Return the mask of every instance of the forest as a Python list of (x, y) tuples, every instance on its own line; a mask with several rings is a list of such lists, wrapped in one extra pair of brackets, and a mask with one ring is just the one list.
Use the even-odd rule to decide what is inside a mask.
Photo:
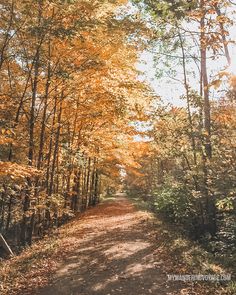
[[(36, 278), (32, 284), (27, 274), (38, 264), (38, 271), (43, 268), (40, 261), (51, 255), (63, 256), (58, 249), (72, 247), (75, 228), (90, 226), (90, 214), (97, 214), (93, 225), (99, 232), (99, 218), (123, 216), (114, 223), (119, 226), (129, 214), (137, 214), (139, 233), (131, 235), (131, 241), (140, 239), (141, 232), (150, 232), (156, 236), (159, 231), (165, 235), (171, 227), (192, 245), (197, 245), (215, 261), (214, 274), (221, 268), (233, 278), (227, 283), (218, 283), (185, 290), (172, 286), (162, 294), (235, 294), (236, 236), (236, 50), (236, 2), (229, 0), (131, 0), (0, 0), (0, 230), (0, 294), (38, 294), (36, 290), (48, 282)], [(40, 294), (110, 294), (110, 289), (83, 290), (66, 282), (68, 290), (53, 289), (43, 290)], [(151, 287), (135, 290), (127, 281), (122, 290), (117, 287), (115, 294), (159, 294), (157, 289)], [(145, 214), (152, 214), (163, 225), (163, 229), (144, 229), (142, 222), (152, 223)], [(57, 238), (55, 249), (41, 257), (40, 251), (49, 247), (51, 237), (56, 239), (55, 234)], [(181, 262), (169, 269), (168, 274), (178, 273)], [(112, 225), (112, 219), (103, 230), (107, 231)], [(193, 273), (198, 273), (203, 269), (197, 266)], [(67, 238), (71, 243), (63, 242), (66, 246), (58, 246)], [(163, 240), (171, 243), (168, 234)], [(181, 248), (181, 255), (185, 255), (187, 250)], [(132, 227), (133, 218), (126, 225)], [(24, 287), (28, 279), (29, 290)], [(115, 229), (109, 236), (116, 236)], [(140, 205), (147, 213), (141, 213)], [(24, 279), (18, 275), (23, 271)], [(149, 276), (155, 277), (154, 271)]]

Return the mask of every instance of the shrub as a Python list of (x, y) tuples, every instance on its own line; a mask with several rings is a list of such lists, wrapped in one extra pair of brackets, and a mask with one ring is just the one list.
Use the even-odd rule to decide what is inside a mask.
[(154, 192), (155, 197), (154, 200), (154, 207), (155, 211), (162, 214), (170, 220), (170, 221), (185, 225), (191, 225), (196, 216), (196, 211), (195, 213), (193, 198), (190, 191), (189, 191), (184, 187), (177, 186), (173, 187), (169, 186), (165, 186), (158, 191)]

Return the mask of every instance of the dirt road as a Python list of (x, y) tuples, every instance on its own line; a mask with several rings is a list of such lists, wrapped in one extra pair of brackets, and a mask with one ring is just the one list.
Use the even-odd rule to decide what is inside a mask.
[(189, 293), (182, 293), (183, 290), (180, 283), (168, 281), (165, 269), (165, 262), (159, 258), (157, 250), (160, 246), (157, 241), (150, 232), (151, 214), (136, 210), (132, 204), (125, 197), (119, 196), (114, 200), (109, 201), (87, 211), (82, 218), (77, 221), (79, 225), (77, 231), (71, 229), (71, 234), (68, 244), (68, 248), (73, 242), (73, 248), (60, 264), (54, 276), (52, 284), (41, 289), (39, 295), (88, 295), (92, 294), (101, 295), (105, 295), (120, 294), (124, 295), (169, 294), (191, 294)]

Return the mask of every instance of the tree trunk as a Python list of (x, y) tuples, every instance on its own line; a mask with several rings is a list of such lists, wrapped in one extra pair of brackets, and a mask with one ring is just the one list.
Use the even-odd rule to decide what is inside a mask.
[(57, 154), (59, 150), (59, 143), (60, 135), (61, 125), (62, 109), (62, 105), (64, 94), (62, 90), (60, 101), (60, 104), (58, 117), (57, 124), (58, 124), (57, 129), (54, 148), (53, 156), (52, 160), (52, 164), (50, 176), (50, 182), (48, 194), (49, 196), (51, 195), (53, 191), (54, 179), (54, 175), (56, 164)]

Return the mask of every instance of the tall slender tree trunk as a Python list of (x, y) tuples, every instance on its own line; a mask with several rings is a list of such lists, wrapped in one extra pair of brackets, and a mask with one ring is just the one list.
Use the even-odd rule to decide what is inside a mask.
[(184, 78), (184, 85), (186, 93), (187, 104), (188, 118), (190, 128), (191, 136), (192, 150), (193, 154), (194, 164), (196, 167), (197, 163), (196, 144), (195, 136), (194, 135), (193, 122), (192, 118), (190, 102), (190, 98), (189, 87), (187, 79), (186, 60), (185, 49), (184, 51), (184, 46), (181, 34), (179, 32), (179, 37), (181, 46), (182, 54), (182, 62)]
[(53, 111), (52, 128), (50, 136), (49, 147), (47, 158), (47, 163), (46, 180), (46, 184), (47, 194), (49, 194), (50, 175), (50, 171), (51, 171), (50, 167), (51, 163), (51, 159), (53, 147), (53, 138), (55, 125), (56, 119), (57, 106), (57, 102), (58, 98), (57, 97), (57, 93), (55, 93), (54, 106)]
[(95, 167), (96, 163), (96, 159), (94, 156), (93, 164), (92, 173), (90, 186), (89, 195), (89, 206), (93, 205), (94, 201), (94, 193), (95, 177), (96, 169)]
[(201, 76), (203, 92), (203, 109), (204, 119), (203, 117), (204, 123), (204, 129), (205, 133), (204, 135), (205, 139), (204, 142), (206, 155), (208, 159), (211, 159), (212, 154), (211, 137), (211, 110), (209, 96), (209, 87), (208, 83), (207, 66), (207, 53), (206, 49), (207, 47), (207, 43), (205, 31), (206, 30), (205, 23), (204, 1), (202, 0), (201, 1), (201, 6), (203, 13), (203, 15), (200, 21), (200, 44), (201, 66)]
[(62, 108), (62, 105), (64, 96), (64, 92), (62, 90), (60, 101), (59, 111), (57, 123), (57, 129), (54, 146), (54, 150), (53, 154), (51, 171), (50, 176), (50, 181), (48, 194), (49, 196), (52, 194), (53, 190), (54, 180), (54, 176), (56, 164), (57, 155), (59, 150), (59, 143), (61, 127)]
[(35, 111), (37, 94), (38, 84), (39, 75), (40, 59), (40, 50), (42, 42), (40, 29), (42, 14), (42, 1), (38, 0), (38, 24), (37, 43), (35, 59), (34, 68), (34, 75), (32, 87), (32, 94), (30, 110), (29, 129), (29, 142), (28, 161), (29, 165), (33, 166), (34, 148), (34, 139), (35, 119)]
[(206, 204), (207, 226), (207, 230), (213, 235), (215, 235), (217, 229), (216, 226), (216, 209), (215, 205), (214, 196), (210, 194), (209, 187), (209, 169), (208, 167), (211, 161), (212, 155), (211, 130), (211, 109), (209, 95), (209, 90), (207, 70), (207, 41), (206, 37), (205, 12), (205, 6), (204, 0), (200, 0), (200, 5), (202, 12), (202, 16), (200, 22), (200, 43), (201, 49), (200, 47), (201, 61), (201, 75), (203, 98), (203, 120), (204, 134), (204, 138), (203, 143), (204, 141), (203, 164), (204, 184), (203, 191), (205, 196)]
[(91, 159), (89, 156), (88, 161), (87, 174), (86, 181), (85, 196), (85, 209), (86, 209), (88, 205), (89, 190), (90, 184), (89, 186), (90, 182), (91, 166)]
[(44, 103), (43, 114), (42, 119), (40, 136), (39, 149), (38, 156), (37, 169), (40, 169), (41, 167), (43, 156), (43, 151), (45, 139), (46, 120), (48, 104), (49, 92), (51, 76), (51, 67), (50, 62), (49, 60), (47, 75), (47, 79), (45, 89)]
[[(231, 59), (229, 51), (228, 44), (226, 37), (225, 29), (223, 23), (220, 21), (219, 23), (221, 34), (223, 46), (224, 47), (225, 55), (229, 66), (231, 63)], [(221, 11), (218, 5), (219, 4), (215, 4), (214, 6), (217, 14), (219, 18), (220, 16), (221, 18), (222, 14)]]

